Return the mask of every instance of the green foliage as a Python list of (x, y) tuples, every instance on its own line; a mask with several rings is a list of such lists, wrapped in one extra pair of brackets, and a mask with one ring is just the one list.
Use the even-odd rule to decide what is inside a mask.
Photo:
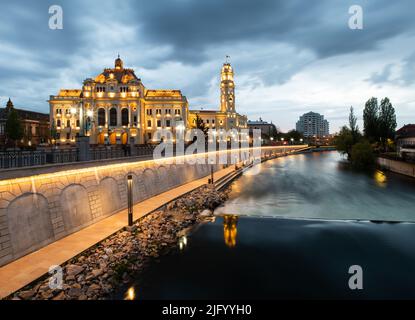
[(361, 136), (358, 125), (357, 124), (357, 118), (354, 113), (354, 109), (351, 105), (349, 117), (349, 122), (350, 132), (352, 136), (353, 140), (353, 144), (358, 142), (360, 140)]
[(381, 102), (379, 116), (379, 137), (382, 143), (384, 150), (386, 150), (388, 145), (387, 141), (394, 138), (396, 127), (397, 126), (396, 119), (395, 111), (389, 99), (386, 96)]
[(5, 127), (5, 132), (8, 139), (13, 140), (16, 144), (19, 140), (23, 138), (23, 134), (24, 134), (18, 114), (16, 110), (12, 108), (9, 112)]
[(348, 158), (350, 158), (353, 144), (354, 144), (353, 139), (354, 141), (353, 136), (351, 131), (347, 126), (343, 126), (340, 131), (338, 135), (335, 137), (334, 142), (335, 145), (337, 150), (343, 154), (347, 154)]
[(379, 140), (379, 122), (378, 115), (379, 111), (378, 102), (377, 98), (373, 97), (367, 101), (363, 112), (364, 128), (364, 134), (366, 138), (370, 141), (374, 142)]
[(351, 153), (351, 158), (350, 158), (352, 166), (357, 169), (365, 169), (373, 167), (375, 163), (375, 158), (372, 146), (371, 145), (368, 141), (363, 141), (353, 145)]
[(292, 137), (295, 141), (299, 141), (302, 138), (304, 138), (302, 134), (296, 130), (291, 130), (286, 133), (284, 133), (278, 136), (285, 138), (284, 139), (289, 142)]
[(196, 118), (196, 128), (202, 131), (206, 137), (208, 134), (208, 132), (209, 128), (207, 127), (203, 121), (203, 120), (197, 113)]

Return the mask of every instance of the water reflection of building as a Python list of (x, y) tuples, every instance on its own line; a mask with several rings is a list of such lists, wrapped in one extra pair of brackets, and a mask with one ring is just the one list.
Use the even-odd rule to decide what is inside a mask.
[(223, 216), (224, 234), (224, 240), (226, 245), (231, 248), (236, 246), (237, 228), (238, 215), (225, 215)]

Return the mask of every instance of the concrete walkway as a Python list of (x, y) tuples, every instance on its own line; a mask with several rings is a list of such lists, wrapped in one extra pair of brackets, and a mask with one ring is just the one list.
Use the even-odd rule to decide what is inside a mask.
[[(96, 223), (70, 235), (54, 242), (36, 251), (14, 261), (0, 268), (0, 298), (3, 298), (25, 286), (48, 272), (51, 265), (60, 265), (123, 228), (127, 225), (127, 210), (125, 209), (110, 216)], [(180, 196), (197, 188), (207, 183), (208, 176), (200, 179), (190, 182), (143, 201), (134, 206), (134, 220), (135, 220), (149, 213)], [(217, 180), (234, 170), (233, 166), (217, 171), (214, 175), (214, 179)]]

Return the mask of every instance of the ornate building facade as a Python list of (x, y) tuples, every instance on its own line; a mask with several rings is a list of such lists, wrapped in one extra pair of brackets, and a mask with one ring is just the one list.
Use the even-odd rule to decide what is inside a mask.
[(84, 81), (82, 89), (63, 89), (55, 96), (50, 96), (50, 122), (56, 132), (56, 143), (75, 143), (76, 135), (89, 136), (90, 144), (143, 144), (155, 141), (155, 132), (159, 129), (170, 129), (175, 136), (175, 130), (182, 130), (196, 126), (196, 115), (200, 116), (207, 125), (212, 128), (229, 130), (234, 128), (238, 129), (247, 127), (247, 118), (235, 112), (235, 88), (232, 68), (229, 63), (224, 63), (221, 74), (221, 104), (220, 111), (204, 110), (195, 110), (189, 111), (187, 98), (178, 90), (157, 90), (147, 89), (132, 69), (124, 68), (123, 61), (118, 57), (115, 61), (114, 68), (107, 68), (100, 74), (93, 79), (89, 78)]

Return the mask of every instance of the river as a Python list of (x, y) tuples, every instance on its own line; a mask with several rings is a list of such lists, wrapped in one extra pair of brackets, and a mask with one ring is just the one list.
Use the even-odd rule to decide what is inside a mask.
[[(233, 182), (230, 198), (216, 213), (220, 215), (214, 221), (202, 224), (187, 236), (176, 251), (163, 257), (153, 263), (130, 284), (120, 292), (118, 298), (131, 294), (137, 299), (317, 299), (323, 298), (382, 299), (415, 298), (415, 224), (404, 221), (414, 221), (415, 181), (395, 174), (378, 172), (366, 173), (350, 171), (337, 151), (289, 156), (262, 163), (259, 173), (255, 175), (246, 174)], [(349, 286), (349, 267), (359, 265), (363, 273), (363, 290), (351, 290)]]

